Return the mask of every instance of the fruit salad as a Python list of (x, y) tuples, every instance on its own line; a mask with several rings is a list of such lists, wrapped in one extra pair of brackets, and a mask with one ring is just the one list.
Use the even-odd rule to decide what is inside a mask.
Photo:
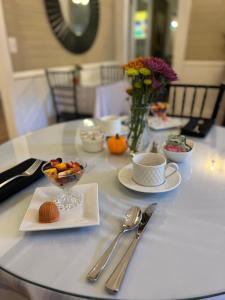
[(69, 183), (76, 182), (80, 179), (84, 172), (85, 164), (77, 161), (63, 162), (61, 158), (57, 158), (57, 159), (50, 160), (50, 162), (46, 163), (43, 167), (43, 173), (54, 183), (60, 187), (63, 187)]
[(168, 151), (177, 152), (188, 152), (192, 149), (191, 148), (186, 142), (186, 137), (182, 135), (170, 135), (168, 139), (164, 148)]
[(153, 115), (158, 117), (165, 121), (167, 120), (167, 114), (166, 116), (168, 105), (169, 104), (162, 102), (157, 102), (151, 105), (151, 111), (153, 114)]

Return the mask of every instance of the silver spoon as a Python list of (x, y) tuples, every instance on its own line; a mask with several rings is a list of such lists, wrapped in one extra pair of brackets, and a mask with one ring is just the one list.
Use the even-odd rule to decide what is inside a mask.
[(127, 212), (125, 216), (124, 220), (122, 224), (120, 233), (117, 236), (112, 242), (111, 244), (104, 253), (99, 259), (95, 265), (90, 271), (87, 276), (88, 281), (96, 281), (99, 277), (102, 271), (103, 271), (107, 264), (120, 238), (124, 232), (131, 230), (138, 226), (141, 220), (142, 214), (141, 209), (138, 207), (131, 207)]

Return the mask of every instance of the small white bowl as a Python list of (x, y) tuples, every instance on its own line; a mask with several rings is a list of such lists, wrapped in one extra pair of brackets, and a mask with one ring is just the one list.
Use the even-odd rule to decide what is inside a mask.
[(80, 136), (82, 143), (82, 144), (84, 151), (89, 152), (99, 152), (103, 150), (104, 143), (104, 139), (105, 139), (104, 135), (100, 130), (100, 128), (96, 127), (90, 127), (88, 130), (87, 128), (80, 131)]
[(165, 149), (166, 143), (163, 144), (163, 150), (165, 155), (169, 160), (177, 163), (181, 163), (185, 161), (189, 158), (190, 158), (192, 154), (194, 149), (194, 145), (193, 141), (189, 140), (186, 141), (186, 142), (191, 148), (191, 150), (187, 152), (177, 152), (169, 151)]
[(103, 149), (104, 143), (103, 139), (99, 140), (101, 139), (96, 140), (84, 139), (82, 140), (83, 148), (86, 152), (88, 152), (93, 153), (102, 151)]

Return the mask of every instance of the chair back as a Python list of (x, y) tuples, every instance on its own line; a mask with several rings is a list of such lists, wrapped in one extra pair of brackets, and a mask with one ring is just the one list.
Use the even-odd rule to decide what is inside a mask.
[(108, 84), (123, 80), (124, 78), (124, 72), (122, 66), (118, 65), (102, 65), (100, 66), (101, 80), (101, 84)]
[(168, 92), (168, 100), (169, 106), (168, 111), (168, 115), (172, 116), (181, 117), (191, 117), (205, 119), (210, 119), (215, 120), (220, 106), (224, 91), (224, 83), (219, 86), (215, 85), (206, 85), (184, 84), (170, 84)]
[(49, 87), (51, 92), (54, 108), (55, 109), (57, 122), (69, 120), (76, 118), (78, 113), (76, 88), (78, 75), (76, 69), (67, 71), (61, 70), (56, 70), (46, 69), (45, 71)]

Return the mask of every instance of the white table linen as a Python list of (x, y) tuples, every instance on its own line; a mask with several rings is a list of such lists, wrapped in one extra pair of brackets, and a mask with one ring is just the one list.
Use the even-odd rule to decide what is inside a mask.
[[(47, 160), (51, 158), (60, 156), (70, 159), (79, 156), (84, 158), (88, 164), (88, 168), (80, 183), (98, 182), (99, 188), (99, 198), (101, 225), (96, 227), (76, 230), (76, 229), (24, 234), (18, 231), (19, 226), (28, 206), (36, 187), (49, 185), (48, 181), (44, 178), (30, 186), (0, 205), (0, 266), (10, 272), (30, 281), (65, 293), (99, 298), (135, 300), (175, 299), (197, 297), (202, 299), (206, 296), (225, 292), (225, 203), (224, 199), (225, 191), (225, 128), (215, 126), (207, 137), (201, 140), (195, 139), (195, 149), (191, 161), (187, 164), (180, 165), (182, 181), (178, 189), (167, 193), (158, 195), (137, 193), (127, 189), (118, 182), (117, 175), (120, 168), (129, 163), (130, 159), (128, 155), (118, 156), (111, 155), (106, 151), (94, 154), (85, 153), (82, 148), (78, 128), (82, 125), (81, 121), (60, 124), (20, 137), (0, 146), (1, 167), (5, 169), (29, 157), (35, 157)], [(96, 284), (89, 284), (86, 280), (87, 272), (118, 231), (121, 223), (121, 218), (127, 209), (132, 205), (137, 205), (144, 209), (149, 203), (158, 202), (156, 211), (150, 221), (132, 259), (120, 292), (117, 296), (109, 295), (104, 291), (104, 284), (130, 242), (134, 232), (127, 233), (120, 242), (118, 249), (109, 266)], [(29, 290), (30, 299), (35, 299), (37, 288), (27, 288), (27, 283), (21, 282), (22, 286)], [(162, 139), (164, 134), (157, 133)]]
[(78, 110), (80, 114), (86, 114), (93, 115), (94, 111), (95, 111), (96, 101), (96, 92), (97, 86), (78, 86), (77, 89), (77, 102)]
[(68, 295), (64, 295), (61, 293), (57, 293), (57, 292), (40, 287), (21, 280), (1, 270), (0, 271), (0, 299), (3, 300), (80, 300), (83, 298)]
[[(129, 103), (127, 100), (128, 96), (125, 90), (129, 87), (129, 83), (125, 81), (119, 81), (114, 83), (105, 85), (100, 85), (78, 86), (77, 89), (77, 100), (79, 113), (93, 115), (93, 117), (98, 118), (109, 115), (124, 115), (128, 114), (129, 110)], [(64, 110), (69, 110), (65, 106)]]
[(118, 82), (106, 85), (98, 86), (96, 89), (96, 100), (94, 112), (94, 117), (98, 118), (109, 115), (124, 115), (128, 114), (129, 110), (129, 103), (126, 99), (128, 98), (126, 91), (129, 85), (128, 82), (124, 81), (120, 81)]

